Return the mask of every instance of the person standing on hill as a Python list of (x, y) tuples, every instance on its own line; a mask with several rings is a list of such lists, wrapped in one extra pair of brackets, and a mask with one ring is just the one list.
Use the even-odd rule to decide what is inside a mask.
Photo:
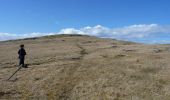
[(19, 60), (19, 66), (23, 65), (21, 66), (24, 67), (25, 67), (24, 63), (26, 52), (24, 48), (24, 47), (23, 43), (21, 46), (20, 44), (20, 48), (18, 52), (20, 62)]

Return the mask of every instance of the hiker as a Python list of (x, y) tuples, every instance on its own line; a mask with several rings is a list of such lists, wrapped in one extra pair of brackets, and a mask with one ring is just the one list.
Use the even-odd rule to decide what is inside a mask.
[(19, 66), (23, 65), (21, 66), (24, 67), (25, 67), (24, 63), (26, 52), (24, 48), (24, 47), (23, 43), (21, 46), (20, 44), (20, 48), (18, 52), (19, 57), (20, 61), (19, 62)]

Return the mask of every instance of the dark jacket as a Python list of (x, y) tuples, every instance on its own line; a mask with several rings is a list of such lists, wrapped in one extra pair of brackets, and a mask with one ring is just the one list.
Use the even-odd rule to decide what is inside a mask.
[(20, 48), (22, 49), (19, 49), (18, 54), (20, 59), (24, 59), (24, 58), (26, 54), (26, 52), (24, 48)]

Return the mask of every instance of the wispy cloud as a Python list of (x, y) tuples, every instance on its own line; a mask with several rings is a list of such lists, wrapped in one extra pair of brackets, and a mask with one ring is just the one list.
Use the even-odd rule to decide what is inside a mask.
[[(132, 25), (119, 28), (110, 28), (99, 25), (97, 25), (93, 27), (88, 26), (80, 29), (69, 28), (63, 29), (58, 33), (61, 34), (80, 34), (96, 36), (100, 37), (111, 38), (126, 40), (128, 40), (132, 41), (148, 43), (148, 42), (153, 43), (168, 43), (168, 38), (170, 41), (170, 26), (166, 25), (166, 26), (155, 24), (141, 24), (137, 25)], [(165, 39), (166, 37), (166, 41)]]
[[(109, 38), (122, 39), (134, 41), (138, 41), (145, 42), (146, 39), (148, 43), (148, 40), (154, 38), (154, 40), (149, 40), (152, 41), (156, 41), (153, 43), (159, 42), (163, 42), (163, 40), (166, 44), (168, 42), (170, 43), (167, 39), (170, 39), (170, 35), (167, 34), (170, 34), (170, 26), (166, 25), (166, 26), (155, 24), (139, 24), (137, 25), (133, 25), (117, 28), (109, 28), (104, 26), (98, 25), (91, 27), (89, 26), (78, 29), (73, 28), (69, 28), (63, 29), (56, 33), (41, 33), (37, 32), (25, 34), (18, 34), (4, 33), (0, 33), (0, 40), (18, 39), (21, 38), (36, 37), (48, 35), (61, 34), (76, 34), (89, 35), (93, 36)], [(159, 41), (158, 42), (156, 38), (158, 38)], [(166, 40), (164, 38), (165, 36)], [(144, 41), (141, 41), (142, 40)]]
[(109, 28), (99, 25), (92, 27), (86, 27), (79, 29), (69, 28), (63, 29), (58, 33), (63, 34), (81, 34), (92, 35), (101, 37), (105, 37), (120, 38), (142, 38), (150, 36), (151, 34), (160, 33), (170, 33), (170, 27), (166, 26), (161, 26), (156, 24), (152, 24), (146, 25), (147, 24), (142, 24), (140, 25), (133, 25), (120, 28)]
[(22, 34), (18, 34), (8, 33), (4, 33), (0, 32), (0, 41), (8, 40), (21, 39), (25, 38), (38, 37), (49, 35), (53, 35), (57, 33), (43, 33), (37, 32)]

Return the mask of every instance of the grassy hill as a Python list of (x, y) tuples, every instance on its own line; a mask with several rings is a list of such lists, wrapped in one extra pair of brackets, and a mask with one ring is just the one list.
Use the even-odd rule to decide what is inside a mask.
[[(44, 37), (10, 41), (0, 42), (0, 99), (17, 100), (170, 100), (170, 45), (151, 45), (139, 44), (131, 42), (121, 41), (109, 39), (103, 39), (94, 37), (78, 35), (58, 35), (56, 36), (48, 36)], [(25, 69), (21, 69), (10, 81), (6, 81), (14, 71), (17, 70), (18, 61), (18, 57), (17, 53), (20, 44), (25, 44), (25, 48), (27, 52), (26, 62), (29, 66)]]

